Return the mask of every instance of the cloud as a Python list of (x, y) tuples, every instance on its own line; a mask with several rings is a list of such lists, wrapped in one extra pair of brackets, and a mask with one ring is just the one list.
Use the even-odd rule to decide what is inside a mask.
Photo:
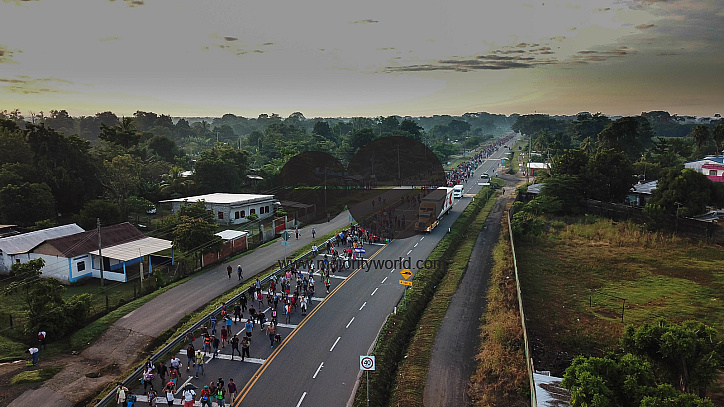
[(634, 27), (637, 29), (643, 30), (651, 28), (655, 26), (654, 24), (641, 24)]
[(239, 40), (237, 39), (239, 38), (228, 36), (226, 36), (222, 38), (224, 39), (224, 40), (228, 42), (231, 42)]
[(540, 65), (544, 65), (558, 63), (555, 59), (550, 58), (546, 59), (538, 59), (534, 57), (506, 56), (490, 54), (488, 55), (480, 55), (473, 58), (454, 58), (438, 60), (432, 63), (408, 65), (392, 66), (384, 68), (384, 71), (389, 73), (400, 72), (446, 71), (465, 72), (481, 70), (525, 69)]
[(114, 36), (110, 36), (108, 37), (98, 39), (99, 42), (118, 41), (122, 40), (121, 39), (121, 38)]
[[(124, 2), (130, 7), (141, 6), (145, 4), (145, 0), (121, 0)], [(117, 0), (108, 0), (111, 2), (115, 2)]]
[(4, 45), (5, 44), (0, 44), (0, 63), (17, 63), (17, 62), (13, 60), (14, 55), (17, 51), (17, 53), (21, 53), (23, 51), (16, 49), (11, 49)]
[(6, 89), (11, 93), (29, 94), (50, 93), (55, 93), (64, 91), (57, 86), (60, 84), (72, 84), (72, 82), (63, 79), (55, 78), (37, 78), (33, 79), (25, 75), (17, 75), (13, 78), (0, 78), (0, 85)]
[(639, 50), (622, 45), (615, 49), (601, 50), (583, 50), (579, 51), (570, 58), (572, 59), (566, 63), (578, 65), (585, 64), (592, 62), (603, 62), (613, 58), (619, 59), (631, 54), (636, 54)]
[(376, 20), (368, 19), (364, 19), (362, 20), (358, 20), (350, 22), (350, 24), (368, 24), (377, 23), (380, 21)]

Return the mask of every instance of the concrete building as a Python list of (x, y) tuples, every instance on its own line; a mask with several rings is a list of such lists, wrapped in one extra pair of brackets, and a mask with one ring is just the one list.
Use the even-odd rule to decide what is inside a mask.
[(1, 256), (0, 269), (0, 273), (9, 273), (13, 263), (23, 263), (36, 258), (31, 252), (35, 248), (47, 240), (80, 233), (85, 231), (81, 227), (74, 223), (46, 229), (0, 238), (0, 258)]
[[(108, 280), (124, 282), (128, 281), (129, 266), (137, 264), (130, 273), (139, 273), (139, 267), (145, 256), (164, 250), (171, 249), (172, 241), (148, 237), (129, 223), (125, 223), (105, 227), (101, 228), (101, 248), (102, 262), (99, 255), (97, 230), (86, 231), (52, 239), (46, 240), (33, 249), (30, 254), (32, 258), (43, 258), (46, 266), (41, 270), (44, 277), (54, 277), (64, 282), (72, 283), (82, 278), (93, 277), (100, 278), (101, 267), (103, 263), (103, 278)], [(150, 260), (148, 272), (152, 272)]]
[(274, 206), (277, 202), (274, 195), (240, 194), (221, 193), (209, 194), (161, 201), (161, 203), (171, 204), (171, 208), (174, 213), (178, 211), (184, 202), (194, 203), (192, 202), (204, 201), (207, 209), (212, 211), (218, 223), (224, 225), (240, 224), (248, 221), (247, 217), (251, 214), (256, 214), (260, 219), (270, 217), (274, 212)]
[(705, 175), (714, 182), (724, 183), (724, 155), (717, 156), (707, 156), (702, 159), (685, 163), (685, 168), (693, 169)]

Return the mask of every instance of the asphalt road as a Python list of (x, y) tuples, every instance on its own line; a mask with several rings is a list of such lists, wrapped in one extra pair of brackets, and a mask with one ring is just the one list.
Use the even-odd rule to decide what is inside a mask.
[[(226, 383), (232, 377), (239, 388), (239, 394), (234, 401), (234, 407), (263, 405), (282, 406), (342, 406), (350, 401), (360, 372), (359, 357), (368, 354), (383, 324), (403, 296), (405, 286), (399, 284), (401, 267), (387, 263), (378, 268), (375, 263), (369, 270), (361, 268), (337, 273), (339, 278), (332, 278), (332, 290), (327, 296), (323, 285), (316, 283), (316, 298), (307, 316), (303, 318), (298, 310), (292, 314), (291, 326), (278, 328), (283, 337), (281, 344), (271, 347), (268, 339), (259, 328), (255, 329), (249, 355), (257, 360), (241, 362), (238, 356), (231, 361), (229, 347), (222, 349), (221, 356), (208, 362), (205, 367), (205, 375), (197, 379), (184, 373), (178, 384), (189, 382), (198, 387), (222, 377)], [(394, 241), (386, 245), (366, 245), (365, 259), (372, 260), (411, 260), (411, 272), (416, 273), (416, 262), (426, 258), (472, 199), (468, 196), (456, 200), (455, 204), (431, 233)], [(465, 194), (476, 194), (482, 187), (478, 185), (482, 172), (493, 174), (500, 164), (500, 159), (508, 150), (503, 148), (496, 152), (478, 168), (465, 186)], [(237, 324), (234, 332), (242, 331), (243, 325)], [(279, 312), (279, 321), (284, 322), (284, 316)], [(141, 393), (140, 387), (132, 390), (137, 394)], [(178, 357), (185, 363), (185, 354)], [(194, 346), (201, 347), (198, 339)]]

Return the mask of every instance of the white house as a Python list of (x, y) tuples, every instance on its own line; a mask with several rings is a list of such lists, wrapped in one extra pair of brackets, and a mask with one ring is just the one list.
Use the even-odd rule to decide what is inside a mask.
[(23, 263), (36, 258), (30, 251), (47, 240), (79, 233), (84, 231), (81, 227), (74, 223), (55, 227), (26, 233), (0, 238), (0, 253), (2, 261), (0, 264), (0, 272), (9, 274), (12, 264), (17, 263)]
[(187, 201), (192, 202), (204, 201), (207, 209), (212, 211), (218, 223), (227, 225), (243, 223), (249, 220), (246, 218), (251, 214), (257, 214), (260, 219), (272, 216), (274, 210), (274, 206), (277, 201), (273, 195), (242, 194), (220, 193), (209, 194), (161, 201), (161, 203), (170, 203), (174, 213), (178, 211), (183, 203)]
[[(129, 273), (140, 273), (140, 264), (146, 256), (164, 250), (171, 249), (172, 241), (148, 237), (129, 223), (125, 223), (105, 227), (101, 228), (101, 248), (102, 262), (99, 256), (98, 231), (93, 230), (46, 240), (31, 251), (32, 258), (41, 258), (45, 260), (45, 265), (42, 271), (44, 277), (54, 277), (65, 282), (74, 282), (81, 278), (90, 277), (100, 278), (101, 263), (103, 263), (103, 274), (104, 279), (127, 282)], [(150, 260), (148, 273), (152, 272)], [(130, 270), (129, 265), (139, 265)]]

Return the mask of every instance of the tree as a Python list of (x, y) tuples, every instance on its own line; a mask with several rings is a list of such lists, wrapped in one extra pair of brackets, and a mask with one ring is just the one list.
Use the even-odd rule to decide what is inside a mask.
[(697, 158), (701, 157), (701, 150), (708, 144), (710, 136), (709, 130), (707, 126), (701, 125), (697, 125), (693, 130), (690, 135), (694, 142), (696, 146), (696, 156)]
[(203, 192), (235, 192), (239, 191), (246, 180), (246, 176), (248, 169), (248, 152), (244, 150), (235, 150), (229, 145), (218, 144), (211, 149), (202, 151), (196, 164), (194, 180), (198, 188)]
[(623, 153), (612, 150), (602, 150), (591, 157), (585, 169), (585, 197), (606, 202), (622, 202), (635, 182), (633, 174), (633, 166), (631, 162)]
[(160, 189), (161, 193), (162, 193), (175, 198), (180, 197), (188, 193), (193, 184), (193, 180), (183, 176), (183, 168), (176, 166), (172, 166), (170, 171), (164, 177)]
[(551, 176), (566, 175), (575, 176), (579, 176), (583, 174), (589, 160), (588, 154), (583, 149), (566, 149), (561, 154), (555, 155), (551, 161)]
[(84, 229), (88, 230), (95, 229), (97, 225), (97, 220), (100, 219), (101, 225), (105, 226), (112, 225), (119, 223), (122, 221), (121, 213), (117, 205), (100, 199), (97, 199), (87, 202), (76, 217), (75, 222)]
[(202, 218), (194, 218), (187, 216), (179, 216), (178, 223), (175, 228), (174, 233), (173, 246), (182, 251), (188, 253), (199, 253), (199, 257), (205, 253), (212, 252), (221, 248), (222, 243), (221, 238), (215, 235), (216, 225)]
[(724, 124), (719, 122), (714, 128), (711, 133), (711, 138), (714, 142), (716, 147), (716, 154), (722, 154), (722, 150), (724, 141)]
[(116, 126), (110, 127), (104, 124), (100, 124), (101, 131), (99, 135), (100, 139), (123, 147), (127, 149), (137, 145), (140, 140), (141, 134), (135, 130), (136, 122), (131, 117), (124, 117)]
[(419, 141), (422, 139), (422, 133), (423, 129), (415, 122), (409, 119), (405, 119), (400, 123), (399, 128), (400, 131), (409, 133), (412, 138)]
[(128, 154), (117, 156), (110, 161), (104, 161), (103, 170), (100, 177), (100, 181), (105, 190), (105, 194), (108, 200), (116, 204), (120, 212), (122, 219), (126, 219), (128, 214), (126, 206), (126, 199), (131, 196), (136, 194), (140, 183), (140, 171), (141, 163), (135, 158)]
[(567, 214), (574, 214), (580, 212), (580, 202), (584, 197), (584, 191), (582, 185), (581, 177), (569, 175), (557, 175), (557, 176), (546, 178), (539, 195), (547, 199), (558, 200), (561, 204), (560, 209), (560, 213)]
[(621, 346), (623, 350), (646, 358), (655, 368), (656, 373), (664, 380), (683, 392), (688, 392), (705, 397), (707, 388), (714, 382), (724, 361), (724, 342), (718, 336), (717, 330), (697, 321), (685, 321), (680, 324), (670, 323), (662, 319), (653, 324), (646, 323), (638, 328), (627, 326), (621, 339)]
[(166, 136), (160, 135), (155, 135), (149, 139), (147, 143), (148, 147), (165, 161), (171, 163), (173, 162), (174, 158), (177, 153), (177, 149), (176, 144), (173, 140)]
[(355, 150), (356, 150), (371, 142), (375, 140), (376, 136), (373, 130), (369, 128), (365, 128), (363, 129), (354, 131), (349, 139), (350, 146)]
[(707, 204), (721, 207), (724, 203), (724, 184), (714, 183), (704, 175), (691, 169), (680, 170), (675, 167), (664, 171), (658, 181), (657, 188), (653, 191), (652, 196), (647, 204), (652, 206), (659, 205), (666, 214), (688, 217), (705, 213)]
[(316, 121), (313, 130), (313, 134), (317, 134), (328, 140), (334, 140), (333, 134), (331, 129), (329, 125), (326, 121)]
[(631, 161), (637, 160), (646, 149), (652, 145), (652, 141), (653, 133), (648, 119), (641, 117), (623, 117), (611, 123), (604, 128), (598, 136), (598, 149), (612, 149), (623, 152)]
[(55, 204), (55, 200), (50, 189), (46, 183), (28, 183), (26, 182), (18, 185), (8, 184), (0, 189), (0, 220), (6, 224), (14, 224), (24, 226), (32, 225), (41, 220), (56, 218)]

